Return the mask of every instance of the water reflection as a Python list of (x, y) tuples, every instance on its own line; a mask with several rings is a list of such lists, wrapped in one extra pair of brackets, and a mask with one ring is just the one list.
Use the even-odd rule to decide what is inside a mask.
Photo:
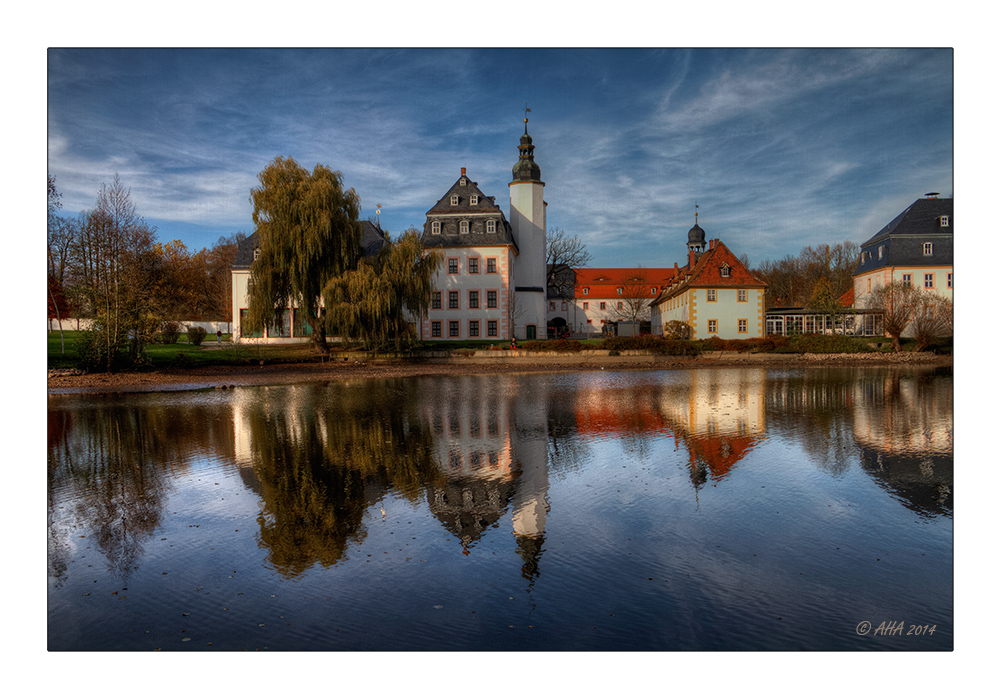
[(244, 485), (259, 497), (258, 540), (268, 565), (289, 579), (339, 563), (367, 538), (366, 521), (395, 496), (428, 510), (468, 556), (486, 536), (514, 534), (522, 577), (535, 582), (542, 571), (553, 475), (570, 479), (603, 442), (614, 441), (633, 459), (662, 458), (657, 442), (672, 440), (695, 495), (704, 485), (726, 485), (764, 442), (778, 438), (795, 439), (815, 469), (840, 479), (857, 464), (892, 497), (923, 517), (952, 515), (952, 386), (949, 372), (859, 369), (784, 372), (762, 369), (703, 369), (688, 371), (562, 376), (473, 376), (243, 389), (223, 394), (50, 399), (48, 435), (49, 575), (61, 583), (81, 538), (99, 549), (112, 572), (125, 580), (141, 563), (146, 542), (164, 521), (164, 498), (194, 460), (210, 456), (238, 467)]

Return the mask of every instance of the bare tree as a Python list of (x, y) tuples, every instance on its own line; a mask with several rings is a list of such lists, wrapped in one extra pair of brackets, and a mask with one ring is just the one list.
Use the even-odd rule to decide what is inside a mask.
[(867, 298), (867, 308), (882, 311), (884, 331), (892, 338), (892, 345), (895, 352), (901, 351), (900, 337), (912, 320), (920, 298), (919, 292), (911, 284), (900, 281), (894, 281), (878, 286)]
[(918, 292), (914, 311), (913, 326), (914, 336), (916, 340), (915, 351), (922, 351), (932, 344), (938, 338), (952, 335), (953, 329), (953, 305), (951, 301), (927, 290), (922, 289)]
[(562, 230), (553, 228), (547, 234), (547, 283), (548, 295), (571, 299), (574, 295), (575, 279), (574, 269), (588, 266), (592, 259), (583, 242), (578, 236), (569, 236)]
[(644, 268), (640, 266), (636, 269), (627, 272), (621, 283), (619, 290), (619, 301), (615, 308), (615, 314), (618, 319), (632, 323), (634, 331), (638, 324), (649, 316), (649, 309), (651, 297), (651, 286)]

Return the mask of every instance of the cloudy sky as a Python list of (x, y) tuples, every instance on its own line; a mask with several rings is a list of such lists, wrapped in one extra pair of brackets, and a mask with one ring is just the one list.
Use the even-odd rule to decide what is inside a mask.
[(459, 177), (461, 167), (507, 210), (509, 184), (526, 105), (548, 205), (548, 226), (585, 239), (597, 266), (670, 266), (682, 260), (697, 201), (701, 227), (756, 263), (798, 253), (802, 246), (865, 240), (917, 198), (928, 192), (953, 193), (953, 55), (951, 50), (756, 49), (492, 49), (332, 49), (328, 50), (48, 49), (48, 172), (54, 175), (68, 214), (92, 207), (100, 185), (118, 173), (131, 191), (140, 213), (157, 228), (161, 240), (181, 239), (192, 251), (212, 244), (221, 236), (252, 229), (249, 194), (258, 173), (277, 155), (291, 157), (310, 170), (317, 162), (342, 171), (345, 183), (359, 193), (365, 218), (380, 204), (382, 227), (393, 234), (424, 223), (425, 213)]

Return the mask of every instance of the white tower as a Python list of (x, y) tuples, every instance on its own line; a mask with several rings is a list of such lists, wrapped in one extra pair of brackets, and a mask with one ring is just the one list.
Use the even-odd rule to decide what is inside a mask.
[(518, 248), (518, 254), (514, 263), (514, 302), (512, 311), (515, 337), (522, 339), (545, 338), (546, 334), (546, 205), (543, 199), (544, 182), (540, 181), (540, 168), (534, 161), (532, 140), (527, 131), (528, 117), (524, 117), (525, 131), (519, 146), (519, 159), (512, 171), (513, 177), (510, 186), (510, 221), (513, 237)]

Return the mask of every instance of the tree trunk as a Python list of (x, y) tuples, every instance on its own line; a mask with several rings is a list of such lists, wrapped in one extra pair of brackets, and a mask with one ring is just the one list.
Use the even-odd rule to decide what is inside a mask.
[(329, 356), (330, 350), (326, 338), (325, 315), (325, 311), (321, 309), (316, 317), (310, 317), (310, 323), (312, 327), (312, 332), (311, 336), (315, 352), (324, 356)]

